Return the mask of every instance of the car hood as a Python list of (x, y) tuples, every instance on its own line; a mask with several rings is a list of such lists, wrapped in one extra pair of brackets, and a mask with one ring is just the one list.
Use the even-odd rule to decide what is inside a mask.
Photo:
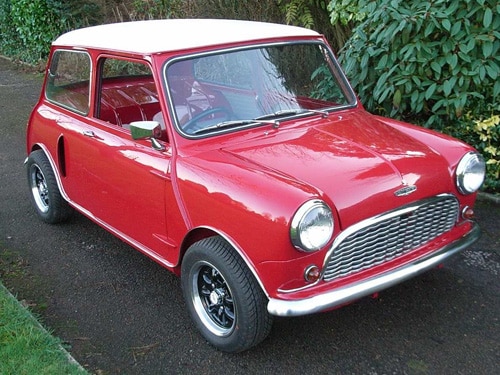
[[(295, 180), (313, 187), (321, 197), (334, 206), (338, 213), (341, 226), (344, 228), (360, 220), (425, 197), (451, 191), (453, 187), (448, 162), (436, 151), (397, 128), (381, 122), (377, 118), (363, 111), (339, 115), (331, 114), (327, 119), (309, 120), (308, 126), (278, 129), (262, 138), (236, 146), (225, 146), (221, 151), (230, 153), (237, 158), (245, 159), (245, 164), (250, 163), (257, 164), (265, 170), (272, 170), (277, 173), (287, 176), (287, 180)], [(416, 187), (415, 191), (408, 195), (394, 194), (406, 186)]]

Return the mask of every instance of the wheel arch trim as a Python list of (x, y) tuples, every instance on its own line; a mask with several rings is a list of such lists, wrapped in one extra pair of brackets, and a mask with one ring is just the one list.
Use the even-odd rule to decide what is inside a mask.
[(209, 235), (205, 235), (201, 238), (195, 241), (190, 241), (186, 242), (186, 239), (193, 233), (198, 230), (207, 231), (213, 234), (213, 236), (219, 236), (225, 240), (236, 252), (241, 258), (255, 278), (261, 289), (269, 300), (269, 294), (266, 289), (261, 279), (258, 274), (256, 269), (254, 265), (249, 258), (235, 240), (230, 236), (226, 233), (214, 227), (207, 225), (201, 225), (191, 229), (185, 236), (181, 246), (181, 252), (178, 263), (180, 267), (185, 254), (190, 246), (194, 243), (204, 238), (210, 237)]
[[(60, 193), (65, 200), (69, 203), (72, 203), (65, 191), (62, 182), (59, 169), (55, 161), (45, 145), (41, 143), (36, 143), (30, 148), (30, 153), (37, 150), (42, 150), (47, 158), (50, 164), (55, 176), (56, 180)], [(26, 165), (29, 157), (29, 154), (24, 161), (24, 165)], [(61, 136), (58, 140), (58, 145), (60, 142)]]

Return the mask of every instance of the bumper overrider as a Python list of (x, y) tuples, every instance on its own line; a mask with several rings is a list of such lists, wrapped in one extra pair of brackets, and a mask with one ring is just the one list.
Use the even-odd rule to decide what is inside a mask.
[(428, 270), (440, 264), (448, 258), (465, 249), (478, 240), (480, 236), (480, 230), (477, 224), (473, 222), (471, 230), (458, 239), (446, 245), (429, 255), (415, 260), (415, 261), (372, 278), (358, 282), (321, 294), (311, 297), (298, 300), (286, 300), (270, 298), (267, 308), (269, 313), (276, 316), (282, 316), (287, 317), (311, 314), (335, 308), (355, 301), (361, 298), (375, 293), (400, 283)]

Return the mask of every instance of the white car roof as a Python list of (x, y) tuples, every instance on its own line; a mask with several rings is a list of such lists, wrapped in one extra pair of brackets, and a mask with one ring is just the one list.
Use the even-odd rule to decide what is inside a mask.
[(79, 29), (63, 34), (53, 42), (53, 46), (72, 46), (146, 54), (168, 51), (188, 49), (204, 46), (270, 38), (282, 38), (299, 36), (320, 36), (317, 32), (307, 29), (293, 26), (269, 23), (250, 21), (214, 19), (170, 19), (168, 20), (154, 20), (129, 22), (109, 24)]

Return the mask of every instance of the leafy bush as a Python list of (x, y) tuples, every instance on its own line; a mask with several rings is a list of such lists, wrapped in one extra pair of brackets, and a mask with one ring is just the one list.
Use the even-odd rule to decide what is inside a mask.
[(493, 192), (500, 192), (500, 115), (498, 114), (481, 120), (474, 120), (468, 115), (464, 116), (467, 124), (466, 128), (471, 136), (472, 137), (468, 141), (476, 146), (476, 147), (482, 154), (486, 160), (487, 174), (485, 182), (483, 186), (483, 190)]
[(100, 19), (97, 5), (89, 1), (80, 1), (72, 0), (68, 1), (56, 0), (0, 0), (0, 34), (2, 42), (0, 50), (4, 54), (21, 59), (26, 62), (35, 63), (45, 59), (48, 55), (51, 42), (59, 35), (68, 30), (90, 24), (98, 23)]
[(20, 45), (20, 41), (14, 27), (13, 27), (11, 15), (11, 0), (0, 0), (0, 52), (7, 55), (13, 55)]
[(50, 10), (46, 0), (17, 0), (12, 2), (11, 11), (11, 16), (13, 25), (22, 43), (22, 48), (19, 52), (22, 59), (29, 62), (36, 62), (47, 57), (50, 44), (55, 37), (61, 32), (62, 27), (56, 13)]
[(331, 0), (327, 7), (330, 14), (330, 20), (333, 25), (340, 23), (344, 25), (358, 24), (360, 22), (365, 18), (363, 14), (359, 12), (359, 7), (358, 0)]
[(343, 50), (341, 59), (346, 71), (368, 110), (396, 117), (409, 117), (439, 129), (445, 124), (459, 118), (479, 101), (493, 103), (500, 93), (500, 66), (500, 6), (496, 0), (461, 0), (453, 2), (445, 0), (428, 1), (410, 0), (358, 0), (359, 11), (364, 17)]
[(313, 29), (323, 34), (332, 46), (335, 51), (340, 50), (351, 34), (351, 25), (346, 22), (338, 22), (342, 20), (331, 18), (329, 12), (331, 10), (327, 2), (323, 0), (277, 0), (276, 2), (282, 14), (280, 22)]

